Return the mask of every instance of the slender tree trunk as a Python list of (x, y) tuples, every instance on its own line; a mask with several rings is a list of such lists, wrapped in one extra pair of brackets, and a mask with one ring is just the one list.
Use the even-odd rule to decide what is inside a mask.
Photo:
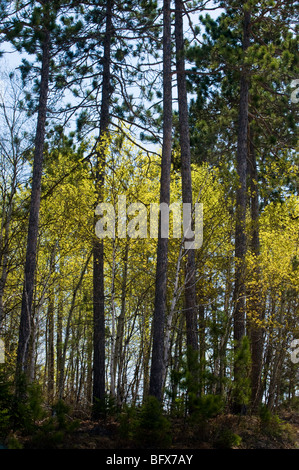
[(128, 264), (128, 257), (129, 245), (128, 240), (125, 247), (125, 253), (123, 263), (122, 287), (121, 292), (121, 309), (120, 314), (117, 320), (117, 329), (115, 345), (114, 372), (115, 378), (117, 373), (117, 404), (121, 407), (123, 396), (122, 376), (123, 360), (123, 349), (124, 329), (125, 323), (126, 301), (127, 278)]
[(31, 331), (30, 342), (28, 357), (28, 362), (27, 375), (29, 383), (33, 383), (35, 379), (36, 369), (36, 349), (38, 333), (40, 307), (34, 307), (32, 313)]
[[(172, 368), (173, 372), (177, 373), (180, 371), (183, 354), (183, 340), (184, 320), (184, 316), (180, 315), (177, 320), (178, 324), (176, 338), (174, 344), (174, 355)], [(176, 405), (175, 401), (178, 396), (178, 385), (179, 385), (177, 380), (172, 380), (171, 387), (171, 409), (174, 410)]]
[[(246, 218), (246, 185), (247, 163), (247, 155), (248, 149), (247, 145), (248, 123), (248, 110), (249, 80), (244, 66), (241, 73), (240, 90), (239, 115), (237, 154), (237, 163), (238, 185), (236, 193), (236, 218), (235, 241), (235, 255), (236, 259), (234, 299), (235, 300), (234, 317), (234, 338), (237, 347), (245, 334), (245, 310), (246, 306), (245, 295), (245, 266), (246, 244), (245, 224)], [(246, 11), (244, 13), (243, 42), (243, 50), (246, 51), (249, 46), (250, 36), (250, 12)]]
[[(156, 281), (155, 290), (155, 300), (152, 332), (153, 343), (149, 394), (162, 401), (164, 346), (164, 330), (166, 303), (167, 279), (168, 239), (161, 236), (161, 214), (160, 212), (159, 225), (159, 230), (157, 252)], [(171, 27), (170, 0), (164, 0), (163, 23), (163, 128), (163, 141), (161, 167), (160, 192), (160, 204), (165, 203), (169, 206), (170, 198), (170, 174), (171, 162), (172, 140), (172, 87), (171, 64)]]
[[(104, 245), (102, 240), (95, 238), (93, 250), (93, 311), (94, 333), (94, 359), (93, 370), (94, 374), (93, 381), (93, 402), (104, 400), (105, 396), (105, 322), (104, 277)], [(102, 89), (102, 98), (100, 118), (99, 148), (97, 154), (96, 182), (97, 203), (101, 203), (103, 195), (105, 156), (105, 149), (103, 144), (103, 140), (107, 134), (108, 130), (110, 115), (109, 116), (111, 87), (111, 52), (112, 30), (112, 18), (113, 0), (107, 0), (106, 11), (106, 30), (104, 40), (103, 70)]]
[[(85, 327), (81, 328), (76, 328), (74, 333), (75, 339), (74, 354), (75, 352), (75, 369), (74, 376), (75, 374), (74, 385), (74, 401), (77, 403), (80, 399), (82, 381), (81, 379), (84, 374), (84, 363), (83, 358), (85, 355), (85, 342), (81, 340), (85, 335)], [(83, 319), (82, 317), (83, 309), (79, 307), (78, 317), (76, 320), (79, 326), (83, 324)]]
[[(274, 347), (274, 354), (272, 357), (272, 369), (270, 374), (270, 378), (267, 404), (268, 408), (272, 411), (277, 403), (277, 401), (279, 398), (280, 388), (284, 362), (288, 339), (285, 333), (282, 328), (279, 328), (277, 336)], [(279, 324), (283, 325), (286, 318), (289, 318), (290, 306), (287, 299), (284, 293), (280, 301), (279, 311), (277, 316), (277, 320)]]
[[(190, 137), (189, 128), (189, 118), (187, 96), (185, 68), (184, 47), (183, 14), (183, 0), (175, 0), (175, 30), (176, 52), (177, 81), (178, 93), (179, 124), (180, 138), (181, 162), (182, 188), (182, 195), (183, 203), (190, 204), (192, 215), (193, 211), (191, 165)], [(193, 352), (198, 353), (198, 339), (196, 289), (195, 249), (187, 249), (185, 271), (185, 303), (187, 358), (189, 372), (192, 378), (192, 384), (193, 392), (198, 389), (199, 378), (198, 355)], [(187, 242), (195, 241), (191, 238), (186, 238)], [(192, 219), (191, 229), (194, 229), (194, 222)], [(190, 403), (189, 411), (193, 411)]]
[[(56, 384), (56, 394), (59, 393), (59, 385), (63, 379), (61, 378), (62, 368), (63, 343), (62, 333), (63, 327), (63, 307), (64, 303), (62, 287), (60, 279), (59, 286), (58, 298), (57, 313), (57, 317), (56, 340), (56, 377), (57, 375)], [(62, 265), (59, 269), (61, 270)]]
[(261, 380), (263, 356), (263, 340), (264, 332), (261, 326), (256, 322), (264, 319), (263, 311), (260, 274), (259, 261), (260, 250), (259, 227), (259, 213), (258, 176), (254, 143), (253, 141), (254, 137), (252, 129), (250, 126), (249, 164), (251, 207), (251, 221), (252, 225), (251, 238), (251, 249), (256, 261), (256, 266), (253, 273), (254, 285), (252, 292), (249, 293), (248, 308), (251, 314), (250, 328), (251, 350), (252, 367), (251, 374), (251, 381), (252, 391), (251, 404), (253, 413), (257, 410), (262, 398), (262, 393)]
[[(183, 17), (183, 0), (175, 0), (175, 29), (176, 51), (177, 82), (178, 92), (179, 125), (180, 135), (181, 164), (182, 186), (182, 195), (183, 203), (193, 204), (192, 195), (191, 160), (189, 122), (185, 69), (184, 46)], [(195, 268), (195, 250), (190, 248), (187, 252), (187, 257), (185, 271), (185, 299), (186, 319), (187, 341), (187, 347), (194, 351), (198, 351), (197, 314), (196, 289)]]
[(231, 332), (232, 318), (230, 314), (231, 282), (231, 261), (229, 258), (226, 278), (226, 286), (224, 300), (224, 318), (226, 319), (225, 324), (225, 330), (220, 340), (219, 351), (220, 367), (219, 380), (219, 384), (217, 394), (223, 395), (225, 387), (224, 382), (225, 375), (227, 366), (227, 359), (226, 355), (227, 351), (227, 345)]
[[(271, 365), (273, 360), (274, 354), (274, 346), (273, 342), (274, 332), (274, 325), (270, 324), (268, 328), (264, 349), (265, 349), (263, 364), (263, 376), (261, 382), (261, 393), (262, 397), (267, 395), (267, 388), (269, 381), (271, 378)], [(276, 306), (275, 295), (271, 303), (271, 310), (269, 307), (269, 317), (273, 319), (276, 315), (276, 310), (277, 304)]]
[[(54, 379), (55, 365), (54, 342), (54, 288), (55, 287), (51, 286), (49, 294), (49, 299), (47, 315), (47, 367), (48, 375), (47, 379), (48, 384), (47, 389), (48, 401), (50, 404), (53, 403), (54, 395)], [(50, 273), (52, 274), (54, 270), (55, 262), (55, 247), (51, 253), (50, 266)]]
[(45, 128), (47, 107), (50, 61), (50, 32), (46, 29), (44, 32), (42, 52), (42, 65), (40, 86), (39, 105), (35, 142), (32, 183), (30, 208), (27, 241), (25, 268), (19, 334), (19, 338), (17, 354), (17, 383), (21, 374), (27, 371), (28, 363), (28, 357), (31, 329), (33, 296), (36, 267), (39, 218), (41, 191), (41, 184), (43, 165), (43, 156), (45, 133)]
[(111, 330), (111, 346), (110, 369), (110, 392), (111, 396), (115, 398), (116, 395), (115, 390), (115, 384), (116, 376), (115, 372), (116, 368), (115, 363), (116, 338), (116, 332), (115, 334), (116, 326), (116, 320), (115, 297), (115, 286), (116, 266), (116, 262), (115, 258), (116, 256), (115, 249), (116, 251), (115, 245), (115, 241), (113, 241), (112, 277), (111, 288), (111, 321), (112, 325)]
[[(245, 335), (246, 294), (245, 282), (246, 240), (246, 199), (247, 183), (246, 185), (247, 169), (248, 141), (248, 110), (249, 88), (249, 79), (246, 67), (243, 62), (241, 73), (238, 129), (237, 156), (236, 160), (238, 180), (236, 194), (236, 216), (235, 239), (235, 273), (234, 296), (234, 339), (235, 353), (238, 350)], [(250, 45), (250, 28), (251, 16), (250, 12), (244, 9), (243, 24), (243, 49), (244, 54)], [(238, 369), (237, 361), (235, 361), (234, 368), (234, 379), (237, 387), (240, 373)], [(242, 404), (234, 401), (232, 405), (232, 410), (237, 413), (241, 412)]]
[(150, 363), (151, 341), (151, 334), (148, 330), (147, 326), (148, 322), (148, 314), (146, 310), (143, 312), (142, 325), (142, 341), (140, 345), (141, 351), (142, 349), (143, 361), (143, 401), (144, 403), (149, 394), (150, 376), (149, 372), (150, 370)]
[(86, 357), (87, 364), (86, 368), (87, 366), (86, 380), (84, 384), (84, 393), (85, 399), (88, 404), (93, 402), (92, 401), (92, 384), (93, 372), (92, 368), (93, 358), (93, 332), (88, 331), (87, 336), (87, 359)]

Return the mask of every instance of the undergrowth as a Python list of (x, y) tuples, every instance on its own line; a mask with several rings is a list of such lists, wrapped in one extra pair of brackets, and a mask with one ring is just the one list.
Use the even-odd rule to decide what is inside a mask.
[[(88, 446), (93, 435), (91, 430), (99, 424), (103, 429), (113, 423), (113, 433), (107, 434), (111, 448), (118, 446), (125, 448), (160, 448), (179, 447), (200, 448), (203, 444), (213, 449), (250, 448), (260, 447), (265, 448), (292, 448), (292, 427), (281, 419), (277, 414), (273, 413), (264, 405), (260, 407), (259, 414), (255, 416), (247, 416), (228, 414), (222, 398), (216, 395), (191, 396), (192, 402), (192, 413), (186, 414), (178, 413), (179, 409), (172, 409), (167, 413), (157, 399), (150, 396), (139, 406), (124, 406), (120, 411), (115, 405), (114, 401), (107, 398), (99, 410), (103, 418), (94, 419), (91, 412), (87, 419), (87, 428), (74, 417), (72, 408), (63, 400), (58, 400), (50, 406), (46, 406), (41, 387), (37, 384), (30, 384), (27, 388), (26, 399), (17, 401), (12, 384), (0, 377), (0, 448), (20, 449), (25, 448), (65, 448), (69, 445), (76, 446), (77, 442), (81, 447)], [(101, 435), (95, 441), (95, 446), (101, 446)]]

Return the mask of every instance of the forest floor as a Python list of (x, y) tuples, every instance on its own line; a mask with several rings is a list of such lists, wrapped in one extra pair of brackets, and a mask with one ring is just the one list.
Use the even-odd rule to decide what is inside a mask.
[[(183, 419), (171, 419), (171, 433), (172, 439), (171, 443), (167, 448), (172, 450), (179, 449), (223, 449), (227, 448), (236, 449), (299, 449), (299, 412), (285, 412), (269, 422), (262, 422), (259, 417), (251, 416), (220, 415), (207, 421), (204, 425), (189, 423)], [(76, 430), (65, 435), (61, 443), (54, 444), (54, 448), (65, 449), (95, 449), (99, 450), (126, 449), (151, 449), (141, 442), (137, 444), (134, 439), (124, 435), (120, 431), (120, 423), (112, 418), (108, 418), (104, 421), (94, 421), (87, 419), (81, 419)], [(22, 441), (22, 448), (53, 448), (53, 442), (49, 445), (48, 440), (32, 443), (31, 439), (27, 438)]]

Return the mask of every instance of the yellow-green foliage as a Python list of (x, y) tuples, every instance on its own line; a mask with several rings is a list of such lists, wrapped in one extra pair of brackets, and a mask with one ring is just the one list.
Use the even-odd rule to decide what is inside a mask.
[[(261, 215), (260, 220), (260, 238), (261, 252), (258, 258), (249, 250), (247, 257), (247, 284), (250, 290), (252, 296), (259, 296), (259, 301), (267, 299), (276, 304), (276, 309), (273, 310), (274, 313), (279, 311), (279, 305), (283, 305), (291, 291), (296, 296), (299, 292), (299, 278), (298, 273), (299, 249), (298, 240), (299, 218), (299, 199), (295, 196), (290, 196), (283, 202), (272, 203), (267, 206)], [(285, 315), (274, 315), (269, 311), (264, 320), (256, 318), (254, 320), (257, 326), (264, 326), (269, 325), (280, 327), (287, 323), (292, 324), (292, 317)], [(255, 275), (257, 267), (259, 270), (259, 278)], [(287, 312), (287, 305), (285, 305), (283, 314)], [(252, 316), (254, 316), (254, 312), (249, 312)]]

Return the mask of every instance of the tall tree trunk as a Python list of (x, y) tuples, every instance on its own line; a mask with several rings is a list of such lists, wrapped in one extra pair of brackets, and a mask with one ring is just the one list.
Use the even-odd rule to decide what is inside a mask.
[(219, 349), (220, 369), (218, 382), (219, 382), (217, 393), (222, 396), (224, 392), (225, 387), (224, 382), (227, 366), (227, 344), (229, 340), (231, 331), (232, 320), (230, 304), (231, 294), (231, 261), (229, 258), (228, 263), (226, 277), (226, 285), (224, 299), (224, 307), (225, 329), (220, 340)]
[(28, 357), (31, 329), (33, 296), (36, 270), (37, 248), (39, 221), (41, 190), (41, 184), (43, 165), (43, 156), (45, 133), (45, 128), (47, 109), (49, 79), (50, 61), (50, 33), (46, 28), (43, 33), (42, 60), (38, 114), (35, 141), (32, 182), (30, 210), (28, 229), (23, 293), (22, 299), (18, 346), (17, 355), (17, 382), (21, 375), (27, 371), (28, 365)]
[[(240, 89), (239, 116), (237, 154), (237, 165), (238, 185), (236, 193), (236, 218), (235, 241), (235, 254), (236, 260), (234, 298), (235, 302), (234, 315), (234, 338), (237, 347), (245, 334), (245, 310), (246, 306), (245, 295), (245, 266), (246, 244), (245, 224), (246, 218), (246, 184), (247, 162), (247, 156), (248, 148), (247, 144), (248, 124), (248, 109), (249, 81), (246, 69), (244, 65), (241, 72)], [(250, 40), (250, 12), (246, 11), (244, 13), (243, 42), (243, 50), (246, 51), (249, 46)]]
[(128, 261), (129, 241), (126, 242), (123, 264), (122, 284), (121, 291), (121, 309), (120, 314), (117, 320), (117, 328), (115, 346), (114, 371), (115, 378), (117, 372), (117, 404), (121, 407), (123, 396), (122, 376), (123, 362), (123, 351), (124, 329), (125, 324), (126, 302), (127, 279), (128, 265)]
[(117, 397), (116, 396), (116, 386), (115, 382), (116, 378), (115, 369), (116, 371), (115, 361), (116, 339), (116, 319), (115, 296), (115, 288), (116, 266), (116, 252), (115, 242), (113, 239), (112, 270), (111, 293), (111, 298), (110, 302), (111, 308), (111, 343), (110, 366), (110, 393), (113, 398)]
[[(166, 302), (167, 278), (168, 239), (161, 236), (161, 214), (160, 212), (159, 223), (159, 228), (157, 252), (156, 281), (155, 288), (155, 298), (153, 322), (152, 327), (153, 331), (152, 335), (153, 341), (149, 394), (161, 401), (162, 399), (164, 350), (164, 329)], [(163, 141), (161, 167), (160, 192), (160, 204), (165, 203), (169, 206), (170, 198), (170, 177), (172, 142), (172, 86), (171, 63), (171, 25), (170, 0), (164, 0), (163, 21)]]
[[(237, 153), (237, 172), (238, 178), (236, 194), (236, 216), (235, 239), (235, 273), (234, 296), (234, 332), (235, 352), (237, 352), (245, 335), (246, 293), (245, 282), (246, 234), (246, 199), (247, 183), (246, 185), (247, 169), (248, 139), (248, 110), (249, 88), (249, 79), (246, 67), (243, 62), (241, 71), (239, 111), (238, 130)], [(250, 44), (250, 28), (251, 16), (250, 12), (244, 9), (243, 24), (243, 49), (244, 55)], [(234, 378), (237, 388), (241, 372), (235, 360), (234, 369)], [(243, 404), (239, 403), (234, 399), (232, 406), (234, 412), (239, 413), (243, 408)]]
[[(54, 305), (55, 301), (54, 298), (55, 294), (53, 285), (51, 285), (49, 293), (49, 299), (47, 315), (47, 370), (48, 374), (47, 379), (47, 389), (48, 401), (50, 404), (53, 403), (54, 395), (54, 377), (55, 367), (54, 340)], [(55, 266), (55, 247), (51, 251), (50, 266), (50, 274), (53, 274)]]
[[(183, 315), (179, 315), (177, 319), (176, 336), (174, 343), (174, 352), (172, 362), (172, 371), (177, 374), (178, 374), (180, 370), (182, 365), (183, 349), (183, 340), (184, 342), (183, 334), (185, 319)], [(175, 375), (173, 375), (170, 385), (171, 389), (171, 409), (175, 411), (176, 405), (176, 400), (178, 397), (178, 393), (179, 381), (175, 379)]]
[(149, 313), (148, 315), (147, 310), (145, 307), (142, 317), (142, 340), (140, 344), (140, 349), (142, 350), (143, 364), (142, 362), (143, 370), (143, 401), (144, 403), (149, 394), (150, 376), (150, 364), (151, 342), (151, 333), (147, 327)]
[(92, 368), (93, 358), (93, 332), (88, 329), (87, 336), (87, 359), (86, 357), (87, 367), (86, 380), (84, 384), (84, 393), (85, 399), (88, 404), (92, 403), (92, 384), (93, 372)]
[[(104, 289), (104, 249), (103, 240), (95, 238), (93, 250), (93, 311), (94, 333), (94, 361), (93, 368), (94, 372), (93, 385), (93, 402), (104, 400), (105, 396), (105, 312)], [(103, 195), (105, 156), (104, 140), (108, 130), (110, 115), (109, 116), (110, 104), (111, 82), (111, 57), (112, 25), (112, 18), (113, 0), (107, 0), (106, 11), (106, 29), (104, 39), (103, 69), (102, 90), (102, 98), (100, 118), (99, 148), (97, 152), (96, 185), (97, 203), (101, 203)]]
[[(176, 52), (177, 81), (178, 93), (179, 126), (180, 136), (181, 164), (182, 186), (182, 196), (183, 202), (193, 206), (192, 193), (191, 164), (190, 138), (189, 127), (189, 118), (187, 96), (185, 68), (184, 45), (183, 16), (183, 0), (175, 0), (175, 30)], [(198, 358), (193, 354), (198, 351), (197, 311), (196, 292), (196, 283), (195, 250), (191, 248), (187, 250), (187, 256), (185, 270), (185, 312), (186, 320), (188, 369), (191, 375), (195, 388), (199, 381), (197, 364)], [(194, 222), (190, 227), (194, 229)], [(193, 241), (187, 238), (186, 241)]]
[(249, 294), (248, 305), (248, 309), (250, 312), (250, 325), (251, 355), (252, 363), (251, 378), (252, 394), (251, 401), (252, 411), (257, 411), (262, 398), (261, 378), (263, 357), (263, 341), (264, 331), (257, 322), (264, 319), (261, 292), (261, 283), (259, 263), (260, 248), (259, 229), (259, 211), (258, 176), (253, 131), (250, 125), (249, 161), (250, 188), (251, 206), (251, 222), (252, 226), (251, 235), (251, 249), (256, 261), (256, 264), (253, 275), (254, 285)]
[(59, 392), (59, 385), (61, 382), (62, 365), (63, 345), (63, 309), (64, 301), (63, 297), (62, 278), (62, 273), (61, 275), (62, 267), (62, 263), (60, 260), (60, 279), (58, 289), (57, 313), (57, 317), (56, 324), (57, 322), (56, 333), (56, 375), (57, 379), (56, 380), (56, 393)]

